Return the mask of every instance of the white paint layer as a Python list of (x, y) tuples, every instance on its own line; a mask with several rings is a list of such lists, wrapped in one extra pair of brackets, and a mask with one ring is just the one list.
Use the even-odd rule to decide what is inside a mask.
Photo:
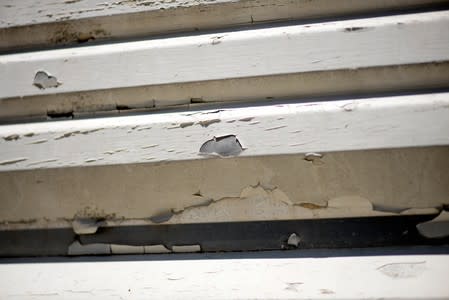
[[(294, 103), (229, 109), (163, 113), (157, 113), (146, 115), (10, 125), (0, 126), (0, 171), (77, 166), (103, 165), (198, 159), (211, 157), (198, 153), (203, 144), (216, 138), (234, 134), (244, 151), (232, 150), (232, 155), (252, 156), (337, 151), (449, 145), (449, 93), (430, 94), (309, 103)], [(235, 146), (230, 138), (231, 144), (221, 144), (217, 151), (223, 155), (227, 153), (225, 148)]]
[(0, 264), (0, 297), (6, 299), (117, 299), (312, 299), (448, 299), (449, 255), (396, 255), (329, 257), (317, 258), (295, 256), (290, 252), (290, 257), (279, 252), (271, 252), (270, 255), (260, 253), (254, 257), (244, 254), (232, 255), (220, 254), (152, 256), (145, 259), (134, 260), (130, 257), (124, 261), (110, 260), (95, 261), (95, 258), (84, 261), (71, 260), (67, 262), (29, 262), (19, 259), (8, 263)]
[[(0, 98), (12, 98), (25, 96), (108, 89), (174, 83), (178, 83), (317, 71), (436, 62), (449, 61), (449, 11), (360, 19), (304, 25), (284, 26), (262, 29), (235, 31), (223, 33), (181, 37), (153, 39), (115, 44), (4, 55), (0, 57)], [(42, 88), (32, 84), (37, 71), (44, 71), (60, 84), (56, 87)]]
[(184, 32), (218, 28), (271, 21), (334, 17), (377, 12), (393, 12), (400, 9), (421, 8), (428, 8), (445, 2), (445, 0), (387, 0), (365, 1), (341, 0), (330, 5), (328, 0), (185, 0), (156, 1), (138, 0), (117, 1), (113, 0), (71, 0), (67, 1), (41, 0), (37, 5), (35, 0), (2, 0), (0, 6), (0, 50), (6, 50), (30, 48), (34, 46), (49, 47), (56, 45), (131, 37), (144, 37), (149, 35), (180, 31)]

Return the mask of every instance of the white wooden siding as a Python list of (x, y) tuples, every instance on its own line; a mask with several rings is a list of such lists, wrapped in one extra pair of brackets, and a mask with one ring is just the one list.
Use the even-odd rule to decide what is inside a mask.
[[(137, 259), (127, 256), (122, 261), (115, 259), (96, 258), (79, 260), (73, 258), (69, 261), (49, 261), (10, 260), (0, 265), (0, 297), (7, 299), (51, 299), (55, 298), (74, 299), (234, 299), (431, 299), (449, 299), (449, 288), (446, 281), (449, 276), (449, 255), (402, 255), (386, 254), (382, 251), (369, 255), (370, 251), (356, 250), (349, 251), (327, 251), (276, 252), (253, 254), (220, 254), (160, 255)], [(326, 256), (341, 255), (334, 257), (322, 257)]]
[(0, 171), (42, 168), (99, 165), (198, 159), (210, 157), (200, 154), (200, 149), (204, 143), (216, 137), (235, 135), (244, 150), (231, 155), (251, 156), (372, 149), (449, 145), (449, 93), (401, 96), (309, 103), (295, 103), (225, 109), (168, 113), (157, 113), (146, 115), (10, 125), (0, 126), (0, 145)]
[[(360, 68), (447, 61), (449, 57), (449, 15), (448, 11), (342, 21), (306, 25), (286, 26), (263, 29), (236, 31), (226, 33), (148, 40), (115, 44), (5, 55), (0, 56), (0, 74), (1, 80), (0, 98), (9, 98), (71, 92), (190, 82), (305, 72)], [(44, 71), (50, 76), (54, 76), (59, 84), (53, 87), (43, 88), (32, 83), (38, 71)]]
[(37, 2), (32, 0), (1, 0), (0, 5), (0, 50), (21, 50), (34, 47), (50, 47), (58, 45), (131, 37), (139, 37), (170, 32), (214, 29), (238, 25), (253, 24), (262, 22), (348, 16), (353, 16), (357, 14), (387, 12), (410, 9), (434, 7), (443, 4), (445, 0), (389, 0), (361, 1), (341, 0), (337, 2), (326, 0), (189, 0), (156, 1), (134, 0), (121, 1), (105, 0), (64, 1), (46, 0)]

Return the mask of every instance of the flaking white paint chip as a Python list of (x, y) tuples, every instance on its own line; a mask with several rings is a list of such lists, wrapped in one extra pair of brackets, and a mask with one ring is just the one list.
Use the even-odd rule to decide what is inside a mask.
[(143, 254), (145, 253), (144, 246), (134, 246), (126, 245), (112, 244), (110, 245), (111, 253), (114, 254)]
[(227, 135), (225, 136), (215, 137), (205, 142), (200, 148), (200, 154), (207, 155), (217, 155), (222, 157), (235, 156), (239, 155), (244, 149), (238, 139), (235, 135)]
[(34, 85), (40, 89), (55, 88), (62, 84), (57, 80), (57, 78), (51, 75), (45, 71), (38, 71), (35, 75), (33, 82), (33, 86)]
[(148, 246), (144, 246), (144, 251), (146, 254), (150, 254), (167, 253), (171, 253), (172, 251), (168, 249), (168, 248), (163, 245), (146, 245)]
[(80, 219), (74, 219), (72, 222), (72, 227), (75, 233), (78, 234), (94, 234), (97, 230), (100, 225), (102, 225), (102, 222), (97, 222), (97, 220), (93, 219), (86, 219), (82, 218)]
[(299, 236), (294, 233), (292, 233), (289, 237), (287, 243), (290, 246), (298, 247), (300, 243), (301, 240)]
[(432, 220), (427, 222), (421, 223), (416, 226), (420, 234), (428, 238), (441, 238), (449, 236), (449, 212), (443, 210), (437, 217)]

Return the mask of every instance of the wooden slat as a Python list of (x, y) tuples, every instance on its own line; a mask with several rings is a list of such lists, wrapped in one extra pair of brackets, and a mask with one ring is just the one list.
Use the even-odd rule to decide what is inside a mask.
[(447, 280), (449, 276), (449, 255), (416, 254), (410, 255), (404, 251), (400, 254), (387, 250), (375, 252), (354, 249), (350, 251), (275, 252), (254, 254), (198, 254), (166, 256), (125, 257), (121, 259), (93, 258), (62, 260), (29, 260), (25, 259), (9, 260), (0, 265), (0, 297), (10, 299), (50, 299), (54, 298), (75, 299), (139, 299), (143, 298), (164, 299), (314, 299), (447, 299), (449, 295)]
[(45, 0), (37, 2), (30, 0), (17, 1), (11, 0), (2, 0), (0, 6), (0, 50), (13, 50), (34, 47), (51, 47), (57, 45), (130, 37), (141, 37), (146, 35), (172, 32), (200, 30), (271, 21), (345, 16), (364, 13), (392, 12), (398, 10), (434, 7), (445, 3), (445, 0), (393, 0), (359, 1), (345, 0), (336, 2), (325, 0), (308, 1), (304, 0), (293, 1), (289, 0), (199, 0), (148, 1), (144, 0), (130, 1), (94, 0), (68, 1)]
[[(60, 93), (164, 84), (211, 80), (342, 69), (351, 69), (381, 66), (437, 62), (449, 60), (449, 35), (446, 29), (449, 25), (449, 12), (438, 12), (374, 18), (306, 25), (289, 26), (185, 37), (170, 38), (78, 48), (5, 55), (0, 57), (0, 75), (3, 79), (1, 83), (0, 98), (9, 98)], [(39, 76), (44, 76), (40, 71), (55, 77), (48, 80), (55, 86), (44, 88), (35, 80)]]
[[(6, 125), (0, 127), (0, 171), (58, 167), (99, 165), (198, 159), (208, 157), (199, 152), (217, 152), (225, 156), (250, 156), (371, 149), (448, 145), (449, 111), (449, 93), (360, 99), (329, 102), (276, 104), (263, 106), (228, 109), (164, 113), (145, 115), (28, 124)], [(229, 135), (236, 136), (220, 140), (220, 138)], [(212, 141), (216, 136), (220, 141)]]
[(40, 95), (20, 98), (0, 99), (0, 123), (8, 123), (30, 121), (44, 121), (48, 120), (120, 115), (124, 113), (130, 113), (134, 111), (148, 111), (176, 106), (185, 109), (197, 109), (207, 103), (220, 102), (226, 106), (225, 102), (268, 102), (274, 99), (318, 99), (325, 97), (340, 97), (369, 95), (387, 93), (421, 92), (449, 87), (449, 62), (442, 63), (419, 64), (366, 68), (351, 70), (345, 70), (325, 71), (253, 77), (236, 79), (217, 80), (148, 86), (46, 95)]

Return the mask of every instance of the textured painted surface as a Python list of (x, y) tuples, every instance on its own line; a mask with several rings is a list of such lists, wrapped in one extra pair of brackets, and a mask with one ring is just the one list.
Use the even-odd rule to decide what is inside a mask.
[(201, 152), (201, 146), (212, 139), (234, 134), (243, 150), (233, 155), (250, 156), (308, 153), (313, 152), (319, 153), (336, 151), (445, 145), (449, 144), (447, 129), (449, 125), (449, 93), (430, 94), (307, 103), (289, 103), (237, 108), (175, 112), (164, 112), (145, 115), (9, 125), (0, 126), (0, 171), (46, 168), (102, 165), (204, 159), (209, 157)]
[[(445, 11), (436, 12), (360, 19), (321, 23), (306, 25), (296, 25), (182, 37), (162, 38), (104, 45), (4, 55), (0, 57), (0, 75), (3, 79), (1, 83), (0, 98), (15, 98), (25, 96), (131, 87), (149, 85), (168, 84), (306, 72), (424, 63), (443, 62), (449, 59), (449, 35), (445, 29), (449, 26), (449, 13)], [(54, 88), (41, 89), (32, 84), (37, 71), (45, 71), (64, 84)]]
[(68, 262), (35, 261), (31, 263), (26, 260), (10, 260), (4, 264), (0, 264), (0, 297), (11, 299), (50, 299), (54, 298), (75, 299), (136, 299), (148, 298), (159, 299), (299, 299), (447, 299), (449, 295), (447, 280), (449, 276), (449, 255), (393, 255), (355, 256), (354, 251), (341, 257), (314, 257), (292, 256), (291, 252), (270, 252), (270, 254), (240, 254), (231, 255), (221, 254), (207, 255), (161, 256), (138, 260), (129, 257), (124, 261), (102, 259), (101, 263), (94, 259), (81, 261), (73, 259)]
[[(303, 155), (216, 159), (153, 164), (122, 165), (103, 167), (68, 168), (7, 172), (0, 173), (0, 218), (3, 229), (38, 227), (73, 227), (69, 220), (76, 218), (85, 218), (115, 220), (122, 225), (126, 224), (122, 218), (129, 219), (129, 224), (155, 224), (150, 218), (168, 212), (172, 213), (163, 222), (178, 223), (248, 220), (258, 220), (386, 215), (397, 214), (394, 209), (389, 212), (376, 211), (373, 206), (384, 206), (392, 208), (432, 208), (449, 203), (449, 149), (444, 147), (396, 149), (331, 153), (325, 154), (320, 165), (305, 160)], [(409, 213), (435, 213), (434, 209), (413, 210)]]
[(189, 32), (208, 29), (215, 29), (239, 25), (250, 25), (262, 22), (348, 16), (359, 14), (388, 11), (389, 12), (413, 8), (428, 8), (446, 2), (442, 0), (394, 0), (362, 1), (340, 0), (338, 4), (324, 0), (242, 0), (238, 1), (230, 0), (172, 0), (152, 1), (142, 0), (108, 1), (99, 0), (65, 1), (46, 0), (37, 2), (28, 0), (22, 1), (3, 0), (0, 4), (0, 50), (13, 50), (36, 47), (50, 47), (54, 45), (81, 44), (97, 40), (101, 40), (134, 37), (144, 37), (148, 35), (175, 32)]
[(115, 115), (136, 111), (147, 111), (177, 106), (187, 110), (197, 109), (212, 102), (246, 102), (250, 101), (269, 102), (274, 99), (304, 99), (304, 101), (314, 101), (310, 97), (359, 95), (363, 94), (408, 92), (426, 89), (437, 89), (449, 86), (449, 63), (419, 64), (347, 70), (325, 71), (221, 80), (212, 80), (199, 82), (150, 86), (118, 89), (33, 96), (20, 98), (0, 99), (0, 122), (23, 120), (30, 121), (44, 121), (57, 118), (79, 118)]
[[(137, 0), (113, 1), (91, 0), (81, 0), (63, 1), (47, 0), (38, 2), (30, 0), (21, 1), (7, 0), (3, 0), (1, 4), (2, 8), (0, 16), (2, 27), (6, 27), (21, 26), (40, 23), (58, 22), (73, 19), (107, 16), (113, 14), (121, 14), (146, 11), (154, 11), (177, 8), (214, 4), (238, 2), (235, 0), (196, 0), (174, 1), (161, 0), (157, 1)], [(41, 7), (37, 12), (36, 7)]]

